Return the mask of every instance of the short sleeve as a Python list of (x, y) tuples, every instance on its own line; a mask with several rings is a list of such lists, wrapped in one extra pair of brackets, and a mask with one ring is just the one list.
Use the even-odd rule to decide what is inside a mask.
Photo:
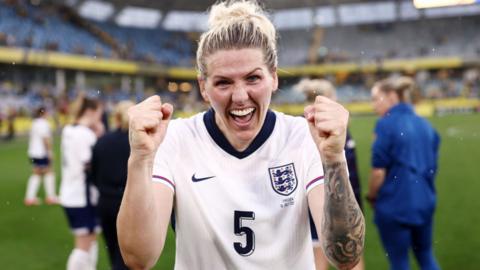
[(49, 124), (48, 121), (45, 121), (45, 125), (44, 132), (43, 134), (45, 138), (50, 138), (51, 136), (51, 129)]
[(375, 128), (375, 136), (374, 141), (372, 147), (372, 168), (385, 168), (389, 167), (392, 161), (392, 158), (390, 154), (392, 137), (385, 122), (383, 121), (378, 121)]
[(51, 133), (50, 128), (48, 121), (44, 120), (46, 121), (39, 122), (38, 129), (37, 128), (39, 135), (42, 139), (51, 137)]
[(173, 158), (177, 152), (176, 145), (176, 141), (174, 127), (174, 121), (171, 121), (164, 139), (160, 145), (156, 153), (154, 161), (152, 176), (152, 181), (160, 183), (165, 185), (174, 191), (175, 191), (175, 184), (172, 167)]
[(319, 151), (310, 134), (307, 129), (303, 146), (303, 160), (304, 158), (306, 172), (305, 177), (304, 187), (307, 193), (317, 186), (324, 183), (324, 172), (322, 163)]

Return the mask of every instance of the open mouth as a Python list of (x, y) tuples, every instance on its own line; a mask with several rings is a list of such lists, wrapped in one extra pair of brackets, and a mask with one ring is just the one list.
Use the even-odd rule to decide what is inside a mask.
[(244, 108), (246, 109), (241, 109), (231, 110), (229, 113), (232, 118), (233, 118), (234, 122), (240, 125), (241, 126), (247, 125), (251, 120), (253, 117), (255, 110), (255, 108)]

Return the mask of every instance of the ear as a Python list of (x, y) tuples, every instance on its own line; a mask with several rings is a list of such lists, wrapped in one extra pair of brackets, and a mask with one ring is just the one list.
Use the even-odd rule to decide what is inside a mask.
[(204, 100), (205, 101), (209, 103), (209, 99), (205, 89), (206, 82), (206, 78), (200, 75), (197, 75), (197, 80), (200, 88), (200, 92)]
[(277, 68), (275, 67), (272, 71), (271, 69), (271, 73), (273, 81), (272, 83), (273, 85), (273, 91), (271, 92), (275, 92), (278, 88), (278, 79)]

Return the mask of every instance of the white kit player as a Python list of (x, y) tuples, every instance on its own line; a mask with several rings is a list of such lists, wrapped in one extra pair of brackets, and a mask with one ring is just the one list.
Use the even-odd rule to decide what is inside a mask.
[(28, 156), (33, 166), (32, 173), (28, 180), (24, 202), (26, 206), (39, 205), (40, 201), (37, 196), (41, 181), (42, 176), (45, 190), (47, 204), (55, 204), (59, 202), (55, 193), (55, 176), (52, 170), (53, 153), (52, 146), (52, 134), (50, 126), (46, 118), (47, 113), (45, 107), (41, 107), (36, 110), (34, 119), (31, 126), (28, 150)]
[(65, 126), (62, 132), (61, 144), (62, 158), (62, 179), (60, 187), (60, 203), (64, 209), (68, 220), (69, 225), (74, 237), (75, 246), (69, 256), (67, 263), (67, 270), (71, 270), (84, 269), (88, 270), (95, 269), (98, 256), (98, 246), (96, 240), (97, 234), (100, 230), (99, 222), (95, 210), (95, 206), (98, 199), (98, 190), (87, 181), (87, 172), (92, 154), (92, 149), (98, 137), (102, 132), (101, 123), (102, 108), (98, 101), (88, 98), (82, 97), (79, 105), (79, 110), (76, 114), (74, 124), (70, 124)]
[(288, 116), (269, 109), (272, 94), (278, 87), (275, 28), (258, 5), (250, 0), (215, 4), (210, 11), (210, 29), (201, 36), (197, 53), (198, 79), (202, 96), (211, 108), (188, 119), (169, 120), (174, 110), (170, 104), (163, 104), (157, 95), (129, 109), (131, 154), (129, 159), (127, 184), (117, 222), (120, 245), (126, 264), (133, 269), (149, 269), (153, 266), (162, 252), (172, 210), (175, 216), (176, 244), (175, 269), (315, 269), (308, 214), (310, 208), (327, 256), (338, 268), (349, 269), (357, 263), (363, 249), (364, 231), (364, 220), (349, 183), (344, 151), (348, 113), (340, 104), (319, 96), (314, 104), (305, 108), (306, 118)]

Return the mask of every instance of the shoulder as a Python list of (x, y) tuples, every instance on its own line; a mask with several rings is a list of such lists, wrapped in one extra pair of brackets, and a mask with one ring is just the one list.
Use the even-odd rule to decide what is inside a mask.
[(289, 144), (297, 142), (298, 143), (303, 143), (307, 138), (311, 138), (307, 120), (303, 117), (299, 116), (293, 116), (278, 112), (275, 111), (276, 119), (275, 132), (280, 136), (284, 138)]
[(187, 118), (177, 118), (170, 121), (167, 132), (174, 132), (179, 133), (190, 132), (194, 132), (200, 128), (203, 123), (203, 117), (205, 113), (206, 112), (201, 112)]
[(393, 124), (395, 121), (395, 119), (391, 116), (393, 115), (387, 115), (378, 119), (375, 125), (375, 131), (376, 133), (381, 132), (386, 132), (392, 128), (396, 126)]
[(37, 122), (42, 124), (43, 125), (47, 125), (49, 124), (48, 120), (42, 117), (41, 118), (37, 118), (36, 120)]
[(438, 131), (435, 128), (428, 119), (424, 118), (425, 117), (418, 116), (419, 121), (431, 135), (432, 133), (434, 137), (439, 137)]
[(102, 136), (98, 138), (97, 142), (96, 144), (98, 145), (107, 143), (118, 138), (120, 134), (118, 131), (110, 131), (112, 132), (108, 132)]
[(72, 132), (75, 132), (76, 135), (79, 140), (80, 141), (84, 141), (90, 143), (94, 143), (97, 139), (97, 137), (93, 131), (89, 127), (81, 125), (76, 125), (74, 126), (73, 127)]
[(69, 131), (70, 133), (72, 129), (72, 125), (70, 124), (68, 124), (64, 126), (61, 133), (62, 133), (62, 136), (69, 133)]
[(46, 129), (50, 129), (50, 125), (48, 121), (49, 120), (43, 119), (45, 118), (40, 118), (38, 121), (38, 125), (42, 126), (41, 127), (41, 128)]
[(308, 132), (308, 124), (305, 118), (301, 116), (293, 116), (285, 114), (281, 112), (274, 111), (275, 115), (276, 115), (276, 119), (278, 126), (284, 129), (291, 135), (295, 135), (295, 134)]

